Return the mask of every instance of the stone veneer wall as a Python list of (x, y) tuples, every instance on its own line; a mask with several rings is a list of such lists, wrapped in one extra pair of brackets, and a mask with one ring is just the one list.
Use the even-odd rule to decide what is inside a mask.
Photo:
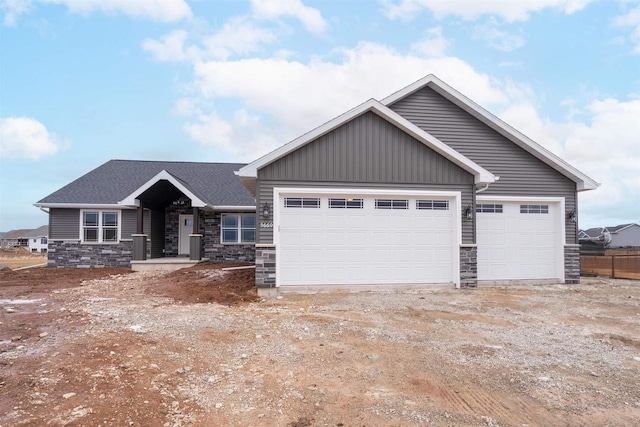
[(48, 267), (64, 267), (87, 268), (114, 267), (129, 267), (132, 257), (133, 241), (122, 241), (116, 244), (82, 244), (78, 241), (55, 241), (49, 240), (48, 245)]
[(255, 262), (256, 250), (255, 243), (243, 244), (221, 244), (221, 219), (222, 213), (218, 212), (213, 213), (207, 213), (201, 220), (201, 224), (204, 224), (203, 240), (204, 246), (204, 257), (209, 258), (210, 262)]
[(477, 288), (477, 245), (460, 245), (460, 288)]
[(569, 244), (564, 246), (564, 257), (565, 279), (566, 284), (580, 284), (580, 244)]
[[(199, 234), (203, 234), (204, 257), (215, 263), (228, 262), (254, 262), (255, 258), (255, 243), (243, 244), (221, 244), (221, 212), (207, 212), (199, 210)], [(183, 214), (188, 215), (193, 213), (192, 208), (175, 206), (171, 205), (166, 209), (165, 224), (165, 257), (174, 257), (178, 256), (179, 220), (179, 215)]]
[(256, 269), (255, 273), (256, 285), (257, 288), (274, 288), (276, 285), (276, 249), (274, 245), (262, 245), (258, 244), (256, 247), (255, 259)]

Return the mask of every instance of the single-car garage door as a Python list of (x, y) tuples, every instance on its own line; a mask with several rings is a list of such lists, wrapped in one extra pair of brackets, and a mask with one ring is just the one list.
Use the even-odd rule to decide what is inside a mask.
[(563, 277), (563, 234), (560, 202), (529, 201), (509, 201), (491, 200), (479, 197), (476, 205), (478, 256), (478, 280), (559, 279)]
[(275, 240), (277, 249), (277, 281), (279, 285), (332, 285), (455, 283), (457, 276), (459, 237), (458, 196), (449, 194), (422, 194), (418, 195), (388, 194), (375, 194), (279, 193), (277, 199)]

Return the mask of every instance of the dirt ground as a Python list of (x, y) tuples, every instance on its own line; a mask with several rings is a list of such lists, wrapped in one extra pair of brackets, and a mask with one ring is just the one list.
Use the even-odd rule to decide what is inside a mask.
[(0, 270), (0, 426), (28, 425), (119, 426), (398, 426), (421, 425), (450, 426), (640, 426), (640, 281), (586, 278), (581, 285), (523, 285), (465, 290), (385, 291), (352, 293), (340, 290), (315, 295), (285, 294), (279, 299), (260, 299), (254, 294), (252, 270), (225, 271), (209, 266), (167, 274), (132, 272), (122, 269), (68, 270), (39, 268), (20, 271)]
[(0, 248), (0, 268), (5, 267), (11, 268), (13, 269), (18, 268), (38, 265), (47, 263), (47, 253), (30, 253), (28, 249), (23, 247), (16, 247), (14, 248)]

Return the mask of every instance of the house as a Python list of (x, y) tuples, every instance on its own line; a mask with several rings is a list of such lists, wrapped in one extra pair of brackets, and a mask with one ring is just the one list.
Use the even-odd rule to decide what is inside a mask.
[[(129, 266), (132, 260), (167, 257), (208, 258), (213, 261), (253, 261), (255, 249), (255, 200), (234, 174), (243, 164), (111, 160), (41, 200), (35, 205), (49, 210), (49, 267), (84, 267)], [(134, 257), (134, 242), (139, 241), (139, 255)]]
[(14, 230), (6, 233), (0, 238), (1, 248), (23, 247), (27, 248), (30, 252), (47, 252), (48, 244), (48, 226), (44, 225), (36, 229), (24, 229)]
[[(231, 252), (226, 259), (233, 259), (238, 253), (227, 249), (241, 245), (243, 254), (255, 256), (257, 288), (265, 294), (280, 286), (433, 284), (444, 283), (462, 287), (475, 287), (478, 281), (549, 280), (570, 283), (579, 283), (579, 252), (577, 222), (577, 192), (595, 189), (599, 184), (496, 117), (432, 74), (380, 101), (371, 99), (249, 164), (239, 165), (195, 163), (177, 170), (168, 162), (109, 162), (36, 204), (50, 209), (50, 265), (105, 264), (104, 258), (118, 251), (117, 262), (126, 265), (129, 257), (138, 258), (163, 256), (174, 256), (189, 252), (193, 259), (203, 255), (218, 261), (214, 254)], [(193, 228), (179, 233), (186, 211), (177, 212), (175, 203), (182, 201), (193, 209)], [(180, 240), (185, 245), (183, 250), (174, 249)], [(69, 254), (64, 260), (58, 255), (62, 250)], [(235, 242), (221, 242), (226, 236)]]
[(593, 242), (598, 243), (607, 248), (640, 248), (640, 224), (636, 223), (631, 223), (614, 226), (593, 228), (585, 230), (580, 230), (578, 236), (581, 244), (589, 244), (586, 242)]

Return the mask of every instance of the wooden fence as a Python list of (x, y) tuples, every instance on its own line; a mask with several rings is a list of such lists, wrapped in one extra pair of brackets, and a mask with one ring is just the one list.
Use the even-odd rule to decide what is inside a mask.
[(612, 254), (614, 255), (594, 256), (581, 256), (581, 275), (587, 276), (591, 276), (595, 275), (626, 279), (640, 279), (640, 255), (628, 255)]

